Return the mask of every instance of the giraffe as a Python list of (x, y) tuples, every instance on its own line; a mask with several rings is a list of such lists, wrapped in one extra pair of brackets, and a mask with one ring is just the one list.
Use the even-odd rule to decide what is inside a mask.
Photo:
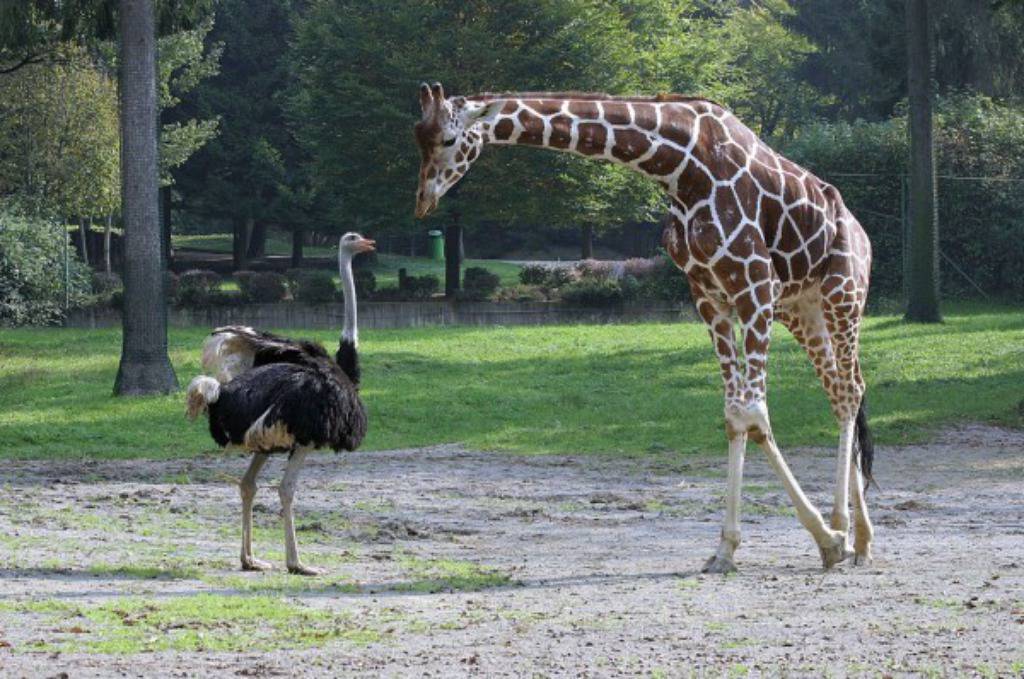
[[(468, 170), (486, 145), (523, 145), (556, 150), (626, 166), (655, 180), (668, 194), (670, 219), (663, 233), (663, 245), (688, 280), (699, 316), (706, 323), (723, 377), (728, 463), (725, 515), (718, 548), (704, 566), (704, 572), (727, 573), (735, 570), (734, 555), (741, 538), (739, 519), (743, 467), (748, 438), (760, 446), (795, 507), (799, 521), (812, 535), (826, 570), (852, 556), (856, 565), (870, 562), (873, 532), (864, 495), (873, 453), (863, 403), (865, 386), (859, 366), (858, 335), (868, 290), (871, 253), (869, 239), (834, 187), (772, 150), (729, 111), (711, 100), (684, 96), (624, 97), (572, 92), (515, 93), (446, 97), (440, 82), (419, 89), (422, 118), (414, 127), (421, 160), (415, 215), (421, 219), (435, 209), (439, 200)], [(773, 434), (766, 401), (767, 361), (772, 324), (777, 320), (787, 327), (811, 360), (840, 427), (832, 513), (828, 524), (803, 492), (780, 451)], [(848, 547), (851, 502), (853, 507), (854, 549)]]

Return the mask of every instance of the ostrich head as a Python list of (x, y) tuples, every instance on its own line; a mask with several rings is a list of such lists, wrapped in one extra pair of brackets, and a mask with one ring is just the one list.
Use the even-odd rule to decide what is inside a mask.
[(365, 252), (371, 252), (375, 250), (375, 241), (364, 237), (360, 234), (353, 232), (348, 232), (341, 237), (339, 243), (339, 258), (343, 258), (351, 259), (356, 255)]
[(463, 97), (446, 98), (440, 82), (429, 86), (424, 82), (420, 87), (419, 95), (423, 118), (414, 127), (415, 137), (421, 153), (421, 161), (415, 213), (417, 218), (423, 218), (435, 209), (440, 199), (468, 170), (470, 166), (479, 156), (484, 142), (483, 130), (473, 125), (497, 109), (492, 103), (481, 101), (470, 101)]

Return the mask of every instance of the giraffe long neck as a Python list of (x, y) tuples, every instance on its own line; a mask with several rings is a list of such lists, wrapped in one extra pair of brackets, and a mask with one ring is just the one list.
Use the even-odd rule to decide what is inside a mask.
[(749, 164), (759, 145), (756, 136), (725, 109), (705, 100), (657, 101), (636, 100), (509, 97), (491, 100), (502, 106), (483, 129), (484, 143), (503, 145), (523, 145), (551, 149), (624, 165), (659, 182), (669, 195), (688, 208), (708, 199), (716, 182), (725, 181)]

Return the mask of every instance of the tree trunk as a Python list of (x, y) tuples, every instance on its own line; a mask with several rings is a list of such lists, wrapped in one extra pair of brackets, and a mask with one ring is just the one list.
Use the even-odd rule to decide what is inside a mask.
[(906, 8), (908, 57), (908, 81), (910, 144), (911, 156), (910, 162), (909, 221), (907, 288), (908, 297), (906, 315), (906, 320), (922, 322), (939, 322), (941, 318), (939, 308), (938, 243), (937, 204), (934, 155), (932, 110), (933, 94), (932, 77), (934, 66), (932, 47), (933, 31), (929, 0), (907, 0)]
[(104, 233), (104, 268), (106, 273), (108, 274), (112, 273), (111, 256), (112, 218), (114, 217), (111, 215), (107, 215)]
[(114, 387), (114, 395), (138, 395), (170, 392), (177, 389), (178, 383), (168, 355), (167, 312), (161, 253), (161, 235), (158, 208), (156, 53), (153, 0), (120, 0), (120, 62), (122, 207), (124, 226), (124, 290), (122, 355)]
[(256, 258), (261, 258), (265, 256), (265, 245), (267, 233), (267, 223), (262, 220), (253, 220), (253, 224), (249, 239), (247, 251), (247, 257), (251, 259)]
[(165, 268), (169, 269), (173, 259), (173, 255), (171, 235), (172, 201), (171, 189), (169, 186), (160, 188), (161, 227), (162, 239), (162, 251)]
[(247, 229), (246, 220), (236, 216), (232, 221), (233, 225), (233, 245), (232, 249), (233, 261), (233, 268), (236, 270), (243, 269), (245, 261), (245, 255), (247, 251)]
[(295, 227), (292, 232), (292, 245), (291, 264), (292, 268), (299, 268), (303, 265), (304, 229)]
[(445, 296), (450, 298), (454, 297), (460, 288), (461, 274), (462, 228), (460, 222), (460, 214), (458, 210), (452, 210), (451, 215), (452, 221), (445, 231)]
[(89, 261), (88, 234), (89, 236), (88, 220), (85, 218), (79, 218), (78, 221), (79, 226), (80, 254), (83, 262), (88, 266), (90, 262)]
[(581, 226), (581, 259), (593, 259), (593, 243), (594, 229), (592, 224), (586, 223)]

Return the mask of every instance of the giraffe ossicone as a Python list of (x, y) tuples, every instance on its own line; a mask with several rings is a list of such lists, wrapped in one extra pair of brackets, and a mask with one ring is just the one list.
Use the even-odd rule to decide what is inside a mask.
[[(522, 145), (559, 151), (625, 166), (656, 181), (669, 196), (671, 221), (662, 237), (666, 250), (688, 279), (698, 312), (708, 328), (724, 381), (726, 428), (731, 447), (725, 519), (719, 550), (706, 567), (712, 571), (729, 571), (739, 539), (739, 507), (743, 454), (748, 436), (761, 446), (796, 507), (798, 518), (814, 537), (826, 568), (846, 558), (851, 500), (853, 505), (855, 561), (869, 561), (873, 534), (864, 497), (864, 478), (870, 478), (872, 453), (863, 406), (864, 383), (859, 366), (859, 331), (869, 284), (871, 249), (866, 233), (845, 205), (837, 189), (776, 152), (724, 107), (707, 99), (677, 95), (623, 97), (577, 92), (534, 92), (447, 97), (440, 83), (420, 86), (421, 119), (414, 128), (421, 159), (415, 216), (424, 218), (469, 169), (486, 145)], [(779, 451), (771, 429), (766, 400), (767, 359), (773, 321), (780, 320), (805, 349), (826, 392), (840, 428), (834, 503), (830, 528), (804, 494)]]

